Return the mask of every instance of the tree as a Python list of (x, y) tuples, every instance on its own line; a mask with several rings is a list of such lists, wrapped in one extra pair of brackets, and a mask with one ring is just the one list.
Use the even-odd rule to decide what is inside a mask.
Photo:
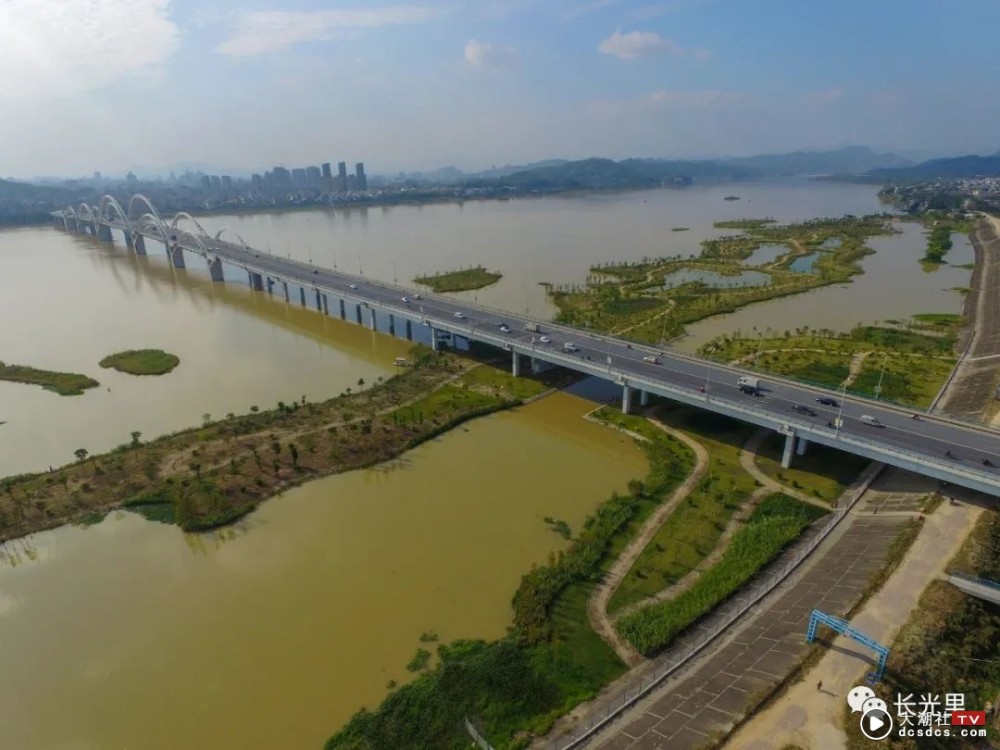
[(139, 431), (133, 431), (129, 434), (131, 434), (132, 443), (131, 444), (134, 449), (140, 447), (140, 440), (142, 433)]
[(211, 417), (210, 413), (204, 413), (202, 416), (203, 421), (203, 425), (207, 426), (211, 421)]
[(628, 482), (628, 490), (631, 495), (637, 498), (644, 497), (644, 485), (642, 481), (637, 479), (633, 479)]
[(293, 468), (297, 470), (299, 469), (298, 462), (299, 456), (298, 451), (294, 443), (289, 443), (289, 449), (291, 456)]
[(363, 390), (364, 384), (365, 386), (365, 382), (364, 378), (359, 378), (357, 382), (357, 384), (359, 388), (359, 390)]
[(259, 412), (259, 407), (256, 405), (252, 405), (250, 408), (251, 413), (255, 414)]
[(84, 461), (89, 454), (88, 450), (84, 448), (79, 448), (74, 451), (74, 455), (76, 456), (77, 460), (81, 462)]

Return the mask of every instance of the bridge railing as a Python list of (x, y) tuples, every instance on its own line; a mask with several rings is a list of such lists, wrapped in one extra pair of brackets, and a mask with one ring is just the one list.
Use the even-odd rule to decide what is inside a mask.
[[(751, 370), (736, 368), (724, 362), (680, 351), (670, 346), (658, 347), (620, 335), (613, 336), (588, 329), (575, 328), (553, 321), (537, 321), (512, 311), (497, 308), (474, 301), (444, 296), (391, 282), (355, 274), (337, 269), (335, 274), (355, 283), (375, 284), (395, 290), (402, 296), (411, 296), (417, 293), (430, 300), (441, 300), (452, 304), (459, 302), (464, 306), (481, 312), (525, 322), (537, 322), (560, 334), (574, 338), (585, 337), (597, 342), (627, 342), (637, 351), (656, 354), (669, 350), (669, 357), (686, 361), (737, 377), (749, 374), (762, 375)], [(790, 378), (772, 373), (766, 373), (761, 377), (792, 387), (809, 387), (832, 397), (840, 396), (859, 405), (870, 403), (905, 414), (913, 413), (916, 408), (887, 399), (871, 397), (848, 391), (842, 395), (841, 390), (825, 384)], [(241, 252), (265, 256), (300, 269), (309, 274), (320, 266), (295, 259), (282, 257), (247, 246), (240, 246), (205, 235), (199, 235), (208, 244), (230, 247)], [(928, 415), (924, 419), (975, 430), (993, 436), (1000, 434), (1000, 429), (969, 419), (938, 414)], [(154, 227), (144, 227), (141, 232), (155, 239), (165, 240)], [(197, 234), (179, 229), (178, 238), (185, 234), (194, 238)], [(120, 227), (118, 222), (105, 219), (104, 223)], [(314, 281), (303, 282), (309, 286), (323, 287)], [(402, 314), (414, 315), (413, 311), (400, 308)], [(197, 246), (190, 249), (202, 255), (201, 249)], [(133, 223), (129, 231), (137, 231)]]
[(958, 571), (949, 571), (947, 575), (966, 581), (999, 591), (1000, 591), (1000, 582), (993, 581)]

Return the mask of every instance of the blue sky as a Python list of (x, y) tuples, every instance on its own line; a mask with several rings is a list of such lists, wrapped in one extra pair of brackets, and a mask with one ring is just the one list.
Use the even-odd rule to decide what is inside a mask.
[(203, 162), (243, 170), (341, 160), (365, 160), (371, 174), (454, 165), (467, 169), (548, 158), (735, 155), (859, 144), (906, 152), (991, 153), (999, 149), (997, 75), (1000, 70), (1000, 4), (989, 0), (841, 0), (835, 3), (812, 0), (354, 0), (8, 0), (0, 6), (0, 75), (7, 104), (0, 116), (0, 175), (118, 173), (135, 166), (166, 167), (182, 162)]

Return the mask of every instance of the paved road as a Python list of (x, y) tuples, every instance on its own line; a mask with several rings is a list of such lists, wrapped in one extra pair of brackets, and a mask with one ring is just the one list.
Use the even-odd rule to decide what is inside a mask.
[[(1000, 495), (1000, 430), (971, 426), (927, 415), (912, 420), (910, 413), (875, 401), (850, 397), (774, 377), (763, 378), (758, 396), (744, 394), (735, 386), (738, 377), (752, 372), (671, 351), (665, 353), (613, 337), (546, 322), (542, 323), (508, 312), (495, 311), (452, 298), (430, 294), (422, 295), (395, 285), (314, 266), (205, 236), (200, 238), (212, 255), (262, 274), (331, 293), (358, 304), (423, 321), (437, 329), (490, 343), (587, 373), (605, 377), (775, 429), (790, 429), (809, 439), (975, 489)], [(193, 252), (201, 252), (193, 235), (175, 229), (177, 242)], [(884, 427), (871, 427), (860, 422), (861, 415), (873, 415)], [(815, 400), (823, 396), (835, 398), (839, 406), (824, 406)], [(793, 412), (795, 405), (809, 406), (814, 415)], [(147, 227), (142, 232), (153, 240), (159, 237)], [(842, 429), (827, 426), (842, 417)], [(526, 327), (538, 325), (540, 332), (527, 331)], [(564, 350), (567, 343), (576, 349), (572, 353)], [(644, 360), (656, 356), (656, 363)]]

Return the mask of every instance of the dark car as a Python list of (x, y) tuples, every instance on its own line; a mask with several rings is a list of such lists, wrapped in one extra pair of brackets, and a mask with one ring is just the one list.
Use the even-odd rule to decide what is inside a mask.
[(822, 405), (833, 407), (839, 407), (839, 402), (835, 399), (831, 397), (824, 396), (816, 399), (816, 402)]
[(817, 415), (814, 410), (804, 405), (796, 404), (791, 407), (795, 412), (813, 417)]

